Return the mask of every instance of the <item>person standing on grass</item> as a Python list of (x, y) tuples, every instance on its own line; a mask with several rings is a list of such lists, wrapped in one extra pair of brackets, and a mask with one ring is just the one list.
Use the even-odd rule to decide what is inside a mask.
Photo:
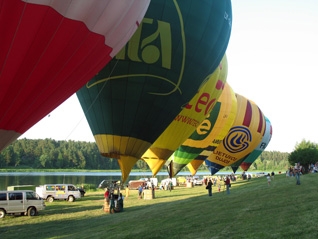
[(211, 196), (212, 196), (212, 183), (211, 179), (209, 179), (207, 184), (206, 188), (208, 191), (208, 195)]
[(230, 177), (228, 176), (226, 176), (225, 182), (227, 194), (230, 194)]
[(109, 195), (109, 199), (110, 203), (109, 206), (109, 211), (110, 213), (114, 213), (115, 211), (115, 207), (114, 194), (112, 190)]
[(129, 187), (129, 185), (127, 185), (125, 190), (125, 194), (126, 200), (128, 198), (130, 190)]
[(302, 168), (302, 167), (299, 162), (298, 162), (294, 168), (294, 172), (296, 179), (296, 185), (300, 185), (300, 176)]
[(109, 202), (109, 192), (108, 188), (105, 188), (105, 190), (104, 197), (106, 202)]
[(271, 177), (269, 173), (268, 172), (267, 177), (268, 186), (270, 186), (271, 182)]
[(141, 199), (142, 197), (143, 187), (141, 183), (140, 186), (138, 188), (138, 198)]
[(219, 179), (217, 179), (218, 191), (219, 193), (221, 190), (221, 180)]

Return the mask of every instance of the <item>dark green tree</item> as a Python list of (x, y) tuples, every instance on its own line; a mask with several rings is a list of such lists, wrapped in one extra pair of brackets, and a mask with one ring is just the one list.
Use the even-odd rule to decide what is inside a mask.
[(315, 164), (317, 162), (318, 156), (318, 149), (316, 148), (298, 148), (289, 155), (288, 160), (291, 165), (294, 165), (299, 162), (305, 169), (305, 172), (308, 172), (308, 165), (313, 164), (311, 163)]
[(301, 142), (296, 144), (295, 149), (288, 157), (288, 160), (291, 165), (294, 165), (299, 162), (304, 168), (306, 173), (307, 172), (310, 164), (315, 164), (318, 160), (318, 149), (317, 144), (310, 142), (311, 141), (302, 140)]

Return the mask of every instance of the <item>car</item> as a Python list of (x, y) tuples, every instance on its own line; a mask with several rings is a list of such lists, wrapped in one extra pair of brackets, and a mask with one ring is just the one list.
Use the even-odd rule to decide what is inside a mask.
[(194, 177), (193, 180), (193, 184), (196, 185), (203, 185), (203, 179), (198, 177)]
[(39, 196), (41, 198), (51, 203), (55, 200), (66, 200), (70, 202), (74, 202), (77, 199), (81, 198), (81, 192), (72, 184), (46, 184), (36, 187), (36, 192)]
[(6, 214), (7, 215), (23, 215), (34, 216), (38, 215), (38, 211), (43, 210), (44, 210), (46, 205), (45, 204), (43, 199), (39, 198), (33, 190), (17, 190), (15, 191), (0, 191), (0, 218), (4, 218)]

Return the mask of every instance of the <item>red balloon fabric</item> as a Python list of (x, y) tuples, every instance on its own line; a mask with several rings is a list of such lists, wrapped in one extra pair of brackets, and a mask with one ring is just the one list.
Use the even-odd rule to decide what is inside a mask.
[(83, 1), (65, 0), (61, 1), (55, 0), (0, 0), (0, 126), (0, 151), (20, 136), (41, 119), (72, 95), (107, 64), (128, 41), (139, 25), (148, 7), (150, 0), (97, 0)]

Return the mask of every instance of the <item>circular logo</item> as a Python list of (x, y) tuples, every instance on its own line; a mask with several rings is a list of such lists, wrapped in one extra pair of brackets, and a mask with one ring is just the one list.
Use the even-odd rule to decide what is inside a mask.
[(226, 150), (231, 153), (236, 153), (241, 152), (247, 148), (248, 148), (250, 143), (252, 139), (252, 135), (249, 129), (245, 127), (241, 126), (237, 126), (231, 128), (227, 136), (223, 141), (223, 144)]

